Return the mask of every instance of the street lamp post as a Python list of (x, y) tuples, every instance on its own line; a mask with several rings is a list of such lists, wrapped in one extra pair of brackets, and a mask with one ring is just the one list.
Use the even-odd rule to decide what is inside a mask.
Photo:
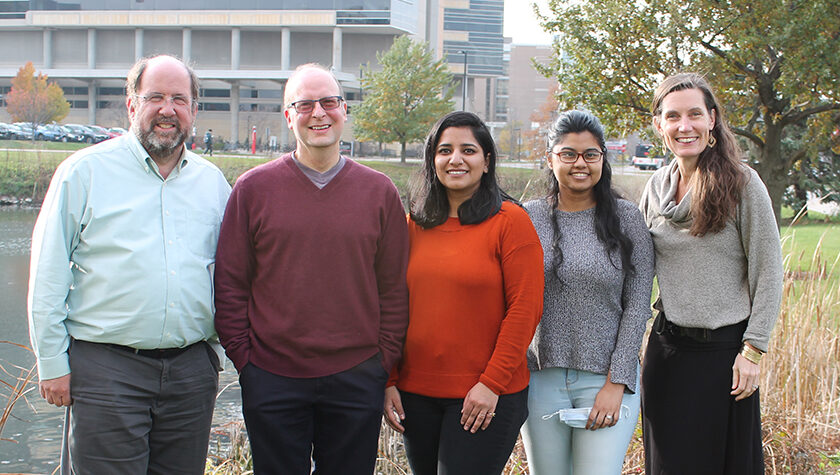
[(363, 74), (363, 69), (361, 65), (360, 64), (359, 71), (359, 101), (361, 102), (363, 99), (363, 91), (362, 82), (364, 77)]
[(463, 68), (462, 91), (462, 111), (466, 111), (467, 91), (467, 84), (468, 52), (465, 50), (459, 51), (464, 55)]

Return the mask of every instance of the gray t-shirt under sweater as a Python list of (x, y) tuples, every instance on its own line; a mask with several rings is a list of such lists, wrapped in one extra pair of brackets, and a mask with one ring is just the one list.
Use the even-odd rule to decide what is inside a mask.
[[(619, 251), (608, 252), (595, 232), (595, 208), (577, 212), (552, 211), (545, 199), (525, 203), (544, 250), (545, 286), (543, 315), (528, 351), (528, 363), (531, 370), (560, 367), (610, 375), (612, 382), (625, 384), (629, 390), (635, 392), (639, 352), (646, 322), (651, 317), (650, 302), (653, 273), (653, 247), (650, 235), (638, 208), (629, 201), (619, 199), (617, 211), (622, 230), (634, 244), (631, 260), (635, 268), (635, 274), (625, 276)], [(558, 222), (563, 260), (556, 273), (551, 268), (553, 259), (551, 218)]]
[(301, 163), (293, 153), (292, 158), (294, 162), (298, 167), (319, 189), (323, 189), (342, 169), (346, 163), (346, 159), (342, 156), (339, 156), (339, 160), (335, 165), (325, 172), (321, 173)]

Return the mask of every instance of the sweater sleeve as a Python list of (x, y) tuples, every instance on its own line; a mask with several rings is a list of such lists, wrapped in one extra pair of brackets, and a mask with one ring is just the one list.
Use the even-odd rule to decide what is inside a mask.
[(651, 317), (650, 302), (653, 276), (654, 256), (652, 239), (640, 212), (626, 202), (622, 202), (625, 206), (622, 215), (622, 228), (633, 244), (631, 259), (634, 267), (634, 273), (625, 275), (622, 294), (622, 313), (615, 347), (611, 356), (610, 367), (611, 382), (623, 384), (632, 392), (636, 392), (636, 384), (639, 352), (647, 321)]
[(248, 362), (251, 346), (248, 310), (251, 295), (251, 283), (256, 262), (252, 236), (250, 230), (250, 219), (247, 204), (250, 200), (241, 178), (234, 187), (229, 199), (221, 227), (217, 249), (214, 281), (215, 289), (215, 327), (227, 355), (240, 372)]
[(783, 267), (779, 234), (771, 201), (764, 185), (756, 172), (750, 169), (749, 181), (745, 187), (738, 211), (739, 231), (747, 263), (747, 277), (749, 288), (751, 307), (748, 325), (743, 339), (762, 351), (767, 351), (770, 336), (779, 313), (782, 295)]
[(408, 324), (408, 294), (406, 282), (406, 273), (408, 258), (408, 233), (405, 215), (397, 189), (391, 185), (388, 194), (382, 233), (376, 255), (375, 270), (379, 295), (380, 311), (379, 347), (382, 365), (386, 371), (391, 371), (400, 358)]
[(510, 381), (515, 370), (521, 366), (542, 314), (544, 284), (542, 247), (528, 215), (519, 207), (513, 206), (507, 211), (510, 217), (500, 237), (500, 254), (506, 305), (505, 313), (492, 355), (479, 380), (497, 394), (502, 393)]

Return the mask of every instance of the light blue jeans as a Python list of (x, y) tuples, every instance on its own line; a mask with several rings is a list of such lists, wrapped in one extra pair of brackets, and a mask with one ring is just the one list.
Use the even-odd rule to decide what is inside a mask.
[(630, 411), (623, 408), (618, 422), (615, 426), (594, 431), (570, 427), (555, 414), (562, 409), (591, 407), (599, 390), (603, 387), (607, 376), (589, 372), (563, 368), (549, 368), (531, 373), (528, 402), (529, 416), (521, 431), (531, 475), (620, 475), (625, 455), (639, 417), (640, 402), (637, 383), (637, 394), (623, 394), (622, 404)]

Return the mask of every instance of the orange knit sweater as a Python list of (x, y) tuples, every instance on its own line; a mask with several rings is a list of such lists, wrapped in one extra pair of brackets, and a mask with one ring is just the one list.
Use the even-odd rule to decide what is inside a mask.
[(402, 360), (393, 372), (389, 385), (396, 384), (400, 390), (432, 397), (461, 398), (479, 381), (498, 394), (515, 393), (525, 388), (529, 381), (526, 352), (542, 313), (544, 277), (542, 247), (526, 211), (506, 201), (498, 213), (480, 224), (462, 226), (458, 218), (450, 218), (443, 224), (426, 230), (409, 220), (410, 252), (407, 279), (409, 290), (409, 324)]

